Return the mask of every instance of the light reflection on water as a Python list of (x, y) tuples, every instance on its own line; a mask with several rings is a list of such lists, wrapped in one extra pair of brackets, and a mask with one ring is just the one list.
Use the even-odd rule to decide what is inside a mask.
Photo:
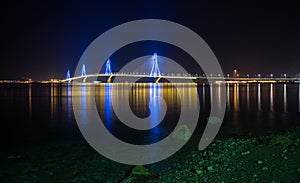
[[(86, 116), (89, 115), (88, 110), (90, 104), (86, 102), (92, 88), (96, 88), (96, 101), (100, 116), (107, 122), (106, 127), (114, 130), (116, 126), (116, 117), (110, 103), (112, 96), (116, 98), (127, 98), (130, 102), (130, 110), (138, 117), (144, 118), (150, 115), (150, 111), (155, 114), (160, 114), (159, 106), (164, 102), (168, 109), (166, 113), (168, 120), (164, 121), (165, 125), (153, 129), (152, 134), (161, 133), (169, 133), (171, 129), (166, 128), (177, 121), (180, 114), (180, 107), (184, 107), (190, 109), (200, 104), (200, 118), (199, 123), (203, 124), (205, 119), (209, 116), (211, 96), (219, 103), (221, 96), (226, 97), (227, 106), (225, 119), (221, 129), (225, 134), (236, 133), (247, 131), (271, 131), (275, 129), (279, 130), (289, 128), (300, 124), (299, 116), (300, 108), (300, 85), (292, 84), (226, 84), (226, 95), (220, 94), (221, 90), (219, 85), (214, 85), (210, 86), (206, 84), (178, 84), (174, 87), (170, 84), (140, 84), (133, 85), (133, 87), (125, 87), (127, 84), (90, 84), (38, 85), (34, 84), (25, 86), (14, 87), (3, 85), (0, 94), (0, 98), (4, 107), (2, 109), (2, 116), (12, 114), (8, 111), (14, 111), (18, 112), (21, 119), (14, 115), (7, 116), (23, 124), (28, 129), (37, 129), (41, 126), (34, 126), (43, 122), (46, 130), (53, 128), (59, 128), (63, 125), (73, 125), (68, 128), (77, 128), (72, 107), (72, 97), (80, 97), (81, 106)], [(185, 98), (179, 99), (176, 87), (181, 87)], [(79, 93), (72, 93), (72, 87), (80, 87)], [(130, 96), (124, 96), (124, 90), (130, 88)], [(160, 96), (164, 99), (157, 97), (151, 103), (149, 100), (150, 96)], [(195, 100), (198, 93), (200, 101)], [(149, 122), (157, 120), (158, 119), (152, 118)], [(21, 115), (23, 113), (26, 108), (26, 115)], [(121, 107), (123, 101), (118, 101)], [(216, 107), (221, 107), (218, 103)]]
[(250, 107), (250, 94), (249, 87), (249, 83), (247, 83), (247, 89), (246, 93), (247, 97), (247, 108), (249, 111)]
[(270, 111), (273, 112), (274, 112), (274, 103), (273, 90), (273, 84), (270, 84)]
[[(169, 134), (175, 127), (178, 121), (182, 109), (195, 109), (199, 104), (199, 100), (197, 100), (197, 88), (195, 83), (187, 84), (178, 84), (174, 85), (170, 84), (141, 83), (137, 84), (99, 84), (95, 86), (96, 95), (95, 99), (98, 107), (98, 112), (106, 127), (110, 132), (116, 136), (120, 136), (126, 134), (127, 141), (130, 142), (135, 136), (131, 136), (133, 132), (137, 128), (133, 127), (129, 129), (130, 125), (126, 123), (126, 119), (119, 117), (124, 114), (133, 115), (128, 113), (133, 113), (136, 117), (143, 118), (149, 124), (149, 128), (140, 131), (141, 134), (147, 133), (148, 137), (151, 137), (150, 142), (154, 142), (161, 137), (152, 137), (158, 134), (163, 134), (164, 137)], [(129, 99), (129, 105), (130, 111), (127, 111), (124, 106)], [(178, 89), (181, 91), (182, 98), (179, 97)], [(168, 110), (163, 112), (163, 108)], [(128, 96), (124, 95), (128, 94)]]
[[(161, 101), (159, 98), (161, 95), (162, 90), (158, 88), (158, 85), (156, 84), (151, 83), (149, 89), (150, 90), (149, 94), (149, 98), (153, 98), (152, 99), (149, 104), (149, 107), (150, 111), (152, 114), (150, 118), (149, 123), (153, 123), (159, 121), (159, 116), (160, 110), (159, 112), (159, 107), (161, 104), (162, 106)], [(160, 129), (158, 128), (152, 128), (153, 132), (158, 133), (160, 133)], [(136, 97), (133, 96), (133, 98), (138, 98), (138, 96)]]
[[(294, 119), (297, 115), (296, 111), (300, 111), (300, 93), (298, 96), (298, 106), (295, 102), (296, 100), (288, 100), (288, 95), (294, 96), (293, 93), (299, 93), (300, 86), (295, 89), (295, 85), (279, 84), (262, 84), (229, 84), (225, 85), (227, 94), (225, 96), (227, 100), (227, 115), (224, 121), (227, 125), (232, 126), (238, 130), (241, 129), (251, 130), (251, 125), (255, 128), (275, 128), (278, 126), (289, 126), (289, 123), (298, 123), (298, 119)], [(169, 110), (166, 115), (172, 123), (176, 123), (176, 119), (171, 116), (175, 114), (180, 115), (180, 107), (193, 108), (200, 103), (201, 115), (208, 116), (210, 109), (210, 101), (214, 98), (217, 102), (217, 107), (221, 108), (221, 85), (217, 84), (210, 85), (180, 84), (176, 84), (176, 88), (171, 84), (153, 84), (135, 84), (129, 87), (130, 91), (129, 101), (131, 109), (136, 116), (144, 118), (148, 116), (152, 113), (149, 123), (157, 123), (161, 111), (159, 110), (162, 104), (162, 98), (165, 102)], [(105, 102), (99, 105), (100, 111), (104, 111), (105, 121), (109, 121), (113, 124), (116, 117), (110, 104), (112, 95), (115, 97), (126, 98), (124, 90), (128, 89), (127, 84), (101, 84), (95, 87), (105, 88), (105, 92), (100, 90), (101, 96), (99, 101), (103, 100)], [(180, 99), (175, 91), (177, 87), (181, 87), (184, 98)], [(152, 129), (152, 132), (159, 133), (163, 130), (161, 126)], [(201, 97), (202, 102), (196, 100), (197, 92)], [(288, 121), (291, 116), (295, 121)], [(122, 106), (121, 98), (118, 105)], [(288, 113), (291, 115), (287, 116), (283, 113)], [(149, 101), (152, 96), (153, 100)], [(231, 102), (233, 104), (231, 109)], [(247, 115), (249, 118), (245, 119)], [(242, 123), (248, 123), (246, 125)], [(268, 114), (267, 116), (263, 114)]]
[(72, 108), (71, 99), (72, 95), (71, 97), (71, 88), (70, 84), (66, 84), (66, 87), (62, 89), (65, 89), (65, 98), (64, 96), (66, 111), (65, 111), (68, 121), (72, 120), (71, 119), (71, 111), (72, 113), (71, 108)]
[(110, 106), (111, 102), (111, 85), (109, 84), (105, 84), (104, 89), (104, 107), (103, 105), (104, 109), (104, 119), (105, 117), (104, 121), (106, 124), (109, 130), (111, 129), (112, 118), (111, 115), (112, 115), (112, 111)]
[(28, 100), (29, 106), (28, 104), (29, 112), (29, 119), (31, 122), (32, 116), (32, 88), (30, 83), (29, 85), (28, 89), (29, 87), (28, 96)]
[(240, 104), (239, 103), (239, 84), (234, 84), (233, 97), (234, 95), (233, 99), (234, 107), (234, 111), (239, 111)]
[(298, 90), (298, 96), (299, 94), (298, 99), (299, 97), (298, 106), (298, 110), (300, 113), (300, 85), (299, 83)]
[(261, 104), (261, 85), (259, 82), (258, 86), (258, 90), (257, 88), (258, 92), (258, 110), (259, 112), (262, 111)]
[(226, 89), (227, 95), (227, 99), (226, 97), (227, 101), (226, 99), (227, 105), (227, 109), (231, 110), (230, 109), (230, 86), (231, 85), (227, 84), (227, 91)]
[(283, 92), (284, 100), (283, 104), (284, 102), (284, 112), (287, 112), (287, 88), (286, 84), (284, 84)]

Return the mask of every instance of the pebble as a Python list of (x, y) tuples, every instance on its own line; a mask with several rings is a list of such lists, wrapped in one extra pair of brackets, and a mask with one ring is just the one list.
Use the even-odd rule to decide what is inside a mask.
[(262, 170), (264, 171), (268, 171), (268, 167), (263, 167)]
[(244, 151), (246, 152), (243, 152), (240, 154), (244, 156), (250, 154), (250, 151)]
[(287, 151), (285, 148), (282, 152), (282, 153), (286, 153)]
[(259, 160), (256, 162), (259, 164), (263, 164), (263, 161)]
[(211, 172), (214, 170), (213, 167), (214, 166), (208, 166), (207, 169), (210, 173)]
[(199, 169), (195, 169), (196, 173), (199, 174), (203, 174), (203, 170)]

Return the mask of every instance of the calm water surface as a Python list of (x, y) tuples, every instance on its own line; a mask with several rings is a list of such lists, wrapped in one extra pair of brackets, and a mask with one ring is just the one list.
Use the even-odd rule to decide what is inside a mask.
[[(184, 84), (152, 84), (99, 84), (95, 85), (91, 84), (4, 84), (0, 84), (1, 120), (1, 138), (4, 145), (24, 144), (36, 141), (67, 139), (81, 137), (73, 112), (72, 101), (72, 97), (80, 97), (82, 110), (88, 108), (90, 103), (84, 102), (95, 86), (95, 98), (99, 115), (103, 120), (106, 127), (113, 135), (122, 140), (130, 143), (141, 144), (153, 143), (162, 139), (174, 130), (180, 115), (182, 108), (193, 108), (199, 104), (200, 106), (199, 128), (204, 127), (210, 112), (210, 98), (215, 96), (217, 100), (222, 96), (226, 96), (226, 114), (220, 131), (219, 136), (227, 137), (236, 134), (243, 134), (247, 133), (256, 134), (264, 134), (289, 129), (300, 125), (300, 85), (292, 84), (229, 84), (225, 86), (226, 95), (221, 95), (220, 85)], [(112, 97), (117, 100), (117, 105), (121, 106), (128, 100), (132, 113), (138, 117), (144, 118), (148, 116), (152, 113), (154, 117), (149, 119), (149, 123), (155, 123), (159, 119), (154, 116), (160, 116), (160, 110), (162, 105), (166, 105), (167, 109), (166, 114), (161, 123), (154, 128), (149, 130), (135, 130), (123, 124), (118, 118), (112, 106)], [(180, 98), (176, 89), (179, 87), (182, 89), (184, 98)], [(81, 92), (77, 93), (72, 93), (72, 87), (79, 87)], [(161, 96), (156, 100), (149, 100), (154, 96)], [(124, 96), (125, 91), (129, 92), (129, 96)], [(199, 100), (195, 99), (198, 93)]]

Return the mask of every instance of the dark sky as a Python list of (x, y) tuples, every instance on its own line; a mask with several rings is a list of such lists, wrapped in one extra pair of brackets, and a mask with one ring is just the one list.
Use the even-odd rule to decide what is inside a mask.
[(163, 1), (165, 2), (146, 1), (142, 3), (138, 1), (123, 1), (118, 2), (111, 1), (97, 1), (93, 2), (85, 1), (51, 1), (47, 2), (41, 1), (7, 2), (1, 5), (1, 66), (0, 79), (13, 79), (30, 78), (37, 79), (64, 78), (67, 69), (74, 71), (82, 53), (94, 39), (107, 30), (122, 23), (139, 19), (154, 18), (174, 21), (188, 27), (200, 35), (209, 45), (217, 57), (225, 73), (231, 73), (235, 67), (241, 73), (260, 73), (265, 74), (272, 73), (276, 74), (287, 73), (294, 75), (300, 72), (300, 11), (295, 4), (274, 4), (270, 3), (258, 4), (254, 3), (248, 4), (228, 4), (228, 2), (212, 4), (207, 1), (189, 2)]

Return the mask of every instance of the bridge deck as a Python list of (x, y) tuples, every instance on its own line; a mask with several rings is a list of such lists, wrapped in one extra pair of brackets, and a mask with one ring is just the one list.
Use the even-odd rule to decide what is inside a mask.
[(300, 82), (300, 78), (247, 78), (243, 77), (239, 78), (234, 77), (223, 77), (225, 78), (219, 77), (209, 77), (197, 76), (193, 76), (185, 75), (187, 76), (169, 75), (164, 75), (152, 77), (148, 76), (150, 75), (142, 74), (109, 74), (111, 75), (103, 74), (91, 74), (87, 75), (74, 77), (68, 79), (60, 80), (60, 82), (70, 82), (76, 80), (81, 80), (79, 79), (86, 80), (87, 78), (104, 77), (128, 77), (147, 78), (157, 78), (174, 79), (193, 80), (209, 80), (213, 81), (238, 82)]

